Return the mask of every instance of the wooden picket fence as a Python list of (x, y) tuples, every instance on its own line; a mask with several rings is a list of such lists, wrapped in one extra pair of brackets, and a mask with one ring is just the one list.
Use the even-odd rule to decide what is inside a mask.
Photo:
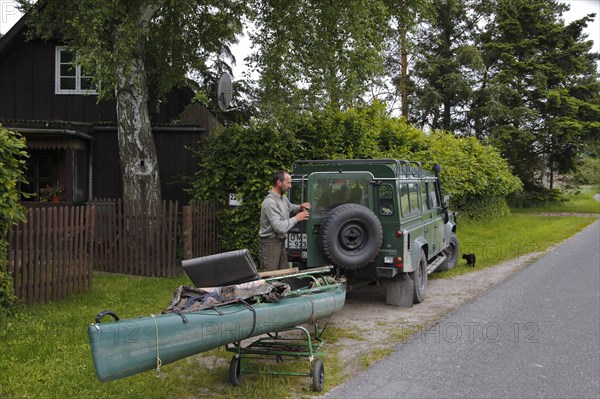
[(171, 201), (163, 201), (161, 205), (151, 209), (144, 208), (141, 204), (124, 201), (120, 199), (94, 199), (93, 203), (96, 208), (96, 238), (94, 270), (136, 275), (168, 277), (182, 274), (177, 255), (178, 243), (178, 233), (180, 224), (178, 214), (178, 203)]
[(184, 259), (194, 258), (214, 254), (220, 252), (220, 243), (219, 238), (222, 232), (218, 219), (218, 214), (224, 207), (216, 201), (205, 200), (203, 201), (191, 201), (188, 206), (183, 207), (183, 226), (184, 248)]
[(43, 303), (60, 300), (74, 293), (88, 290), (92, 284), (93, 242), (95, 211), (94, 206), (71, 206), (67, 207), (53, 207), (32, 209), (28, 210), (26, 223), (18, 223), (9, 233), (8, 271), (13, 277), (15, 295), (23, 302), (28, 304)]
[(133, 275), (168, 277), (183, 274), (180, 264), (180, 259), (209, 255), (220, 252), (219, 238), (220, 230), (217, 215), (222, 207), (214, 201), (192, 202), (179, 213), (177, 202), (165, 201), (154, 209), (146, 209), (139, 205), (118, 199), (94, 199), (89, 206), (64, 205), (29, 209), (26, 223), (20, 223), (8, 234), (9, 250), (8, 269), (14, 280), (15, 295), (22, 301), (29, 304), (55, 301), (92, 287), (92, 270)]

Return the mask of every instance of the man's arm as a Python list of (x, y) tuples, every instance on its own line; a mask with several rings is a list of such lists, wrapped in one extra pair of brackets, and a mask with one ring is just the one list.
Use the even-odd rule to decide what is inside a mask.
[(299, 218), (295, 217), (287, 218), (281, 215), (276, 203), (272, 200), (268, 200), (263, 202), (263, 210), (269, 222), (275, 233), (282, 234), (286, 233), (297, 224)]

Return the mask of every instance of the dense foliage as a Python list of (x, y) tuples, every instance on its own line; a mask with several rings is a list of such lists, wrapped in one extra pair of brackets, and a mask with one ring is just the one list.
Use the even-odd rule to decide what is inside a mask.
[(27, 155), (25, 151), (25, 140), (17, 133), (4, 129), (0, 124), (0, 316), (9, 311), (15, 301), (11, 277), (6, 268), (8, 243), (6, 237), (10, 229), (17, 221), (24, 220), (25, 210), (19, 202), (21, 193), (18, 184), (25, 181), (23, 172)]
[(228, 193), (234, 192), (242, 197), (243, 206), (227, 208), (220, 217), (224, 230), (221, 239), (224, 249), (250, 248), (256, 255), (260, 205), (269, 188), (273, 172), (278, 169), (289, 169), (292, 162), (297, 159), (396, 158), (420, 160), (429, 171), (435, 162), (442, 165), (442, 180), (444, 192), (452, 197), (452, 207), (471, 217), (506, 215), (507, 209), (504, 197), (521, 188), (519, 180), (512, 175), (506, 163), (494, 148), (482, 145), (476, 138), (458, 138), (450, 134), (438, 132), (428, 135), (398, 119), (387, 116), (383, 104), (377, 104), (343, 111), (330, 109), (303, 115), (279, 127), (263, 122), (254, 122), (247, 127), (233, 126), (213, 135), (200, 152), (201, 168), (193, 181), (193, 194), (197, 199), (217, 198), (226, 204)]
[(576, 171), (571, 174), (567, 176), (567, 182), (574, 185), (600, 185), (600, 158), (595, 157), (589, 156), (583, 156), (581, 160), (578, 161), (578, 165)]
[(504, 216), (509, 213), (505, 200), (506, 196), (521, 189), (521, 182), (513, 175), (508, 165), (496, 148), (484, 145), (474, 137), (460, 138), (440, 131), (424, 137), (419, 150), (411, 153), (412, 158), (425, 161), (425, 165), (429, 166), (433, 162), (439, 162), (442, 166), (441, 180), (444, 191), (452, 196), (451, 206), (464, 215), (471, 218), (491, 218)]
[[(357, 10), (354, 2), (325, 3), (309, 1), (267, 2), (256, 0), (255, 29), (252, 36), (255, 47), (250, 59), (259, 73), (257, 103), (259, 114), (285, 122), (293, 115), (322, 110), (325, 104), (339, 110), (347, 110), (367, 99), (379, 98), (386, 101), (389, 112), (397, 111), (400, 103), (404, 118), (426, 131), (443, 130), (462, 137), (476, 137), (485, 143), (495, 145), (529, 191), (548, 183), (552, 187), (557, 173), (563, 174), (578, 167), (577, 158), (586, 148), (594, 145), (600, 132), (600, 82), (597, 68), (598, 54), (592, 53), (592, 44), (583, 31), (595, 16), (589, 15), (567, 24), (562, 18), (569, 6), (556, 0), (485, 1), (481, 0), (373, 0), (362, 2), (364, 10)], [(301, 17), (305, 23), (297, 26), (289, 22)], [(370, 49), (381, 51), (380, 57)]]
[(546, 183), (539, 178), (548, 171), (548, 183), (552, 189), (555, 173), (565, 173), (576, 168), (576, 159), (586, 147), (593, 145), (600, 133), (600, 83), (597, 66), (598, 54), (592, 53), (592, 42), (586, 39), (584, 29), (593, 18), (593, 14), (565, 25), (562, 15), (570, 6), (555, 0), (521, 0), (511, 1), (450, 0), (443, 2), (429, 0), (419, 13), (421, 23), (412, 33), (411, 39), (414, 44), (414, 62), (412, 66), (412, 86), (409, 120), (426, 129), (442, 129), (464, 136), (473, 136), (497, 146), (529, 190)]
[(260, 101), (266, 114), (276, 116), (302, 109), (320, 109), (326, 104), (334, 104), (338, 108), (346, 108), (356, 104), (376, 76), (383, 74), (382, 46), (386, 22), (386, 9), (383, 3), (377, 0), (348, 0), (342, 1), (296, 0), (272, 1), (252, 0), (254, 28), (251, 33), (251, 38), (257, 49), (249, 59), (260, 74), (259, 83)]
[(277, 169), (287, 169), (294, 158), (295, 141), (289, 133), (276, 130), (273, 126), (263, 123), (255, 122), (246, 127), (235, 125), (214, 134), (202, 149), (200, 168), (192, 184), (193, 196), (198, 199), (216, 198), (224, 204), (228, 204), (228, 193), (236, 193), (242, 202), (240, 207), (227, 207), (219, 216), (223, 229), (220, 241), (224, 249), (249, 248), (255, 255), (257, 251), (256, 240), (261, 201), (267, 192), (272, 175)]

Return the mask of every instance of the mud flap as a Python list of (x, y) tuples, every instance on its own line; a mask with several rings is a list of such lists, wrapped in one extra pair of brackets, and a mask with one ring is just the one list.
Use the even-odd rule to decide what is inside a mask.
[(394, 278), (386, 281), (386, 303), (390, 305), (411, 308), (413, 304), (414, 282), (410, 279), (406, 273), (401, 273)]

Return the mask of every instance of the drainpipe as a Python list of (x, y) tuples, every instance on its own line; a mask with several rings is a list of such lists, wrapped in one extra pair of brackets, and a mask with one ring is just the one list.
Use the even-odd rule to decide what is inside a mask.
[(90, 141), (89, 151), (88, 164), (88, 198), (86, 202), (91, 203), (93, 196), (92, 190), (93, 188), (93, 158), (94, 142)]

